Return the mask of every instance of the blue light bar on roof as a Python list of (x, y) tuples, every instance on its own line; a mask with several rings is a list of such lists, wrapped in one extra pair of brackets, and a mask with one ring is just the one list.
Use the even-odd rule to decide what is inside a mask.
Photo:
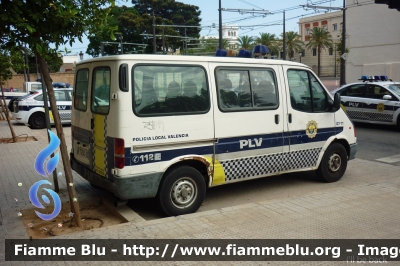
[(221, 57), (226, 57), (228, 53), (226, 50), (218, 49), (216, 52), (216, 56)]
[(251, 52), (247, 50), (240, 50), (238, 56), (239, 57), (247, 58), (251, 58), (252, 56), (252, 52)]
[(264, 56), (265, 55), (270, 53), (270, 52), (267, 46), (263, 45), (256, 45), (253, 49), (253, 51), (252, 52), (254, 57)]
[(367, 81), (365, 80), (369, 80), (371, 81), (373, 80), (380, 81), (378, 80), (383, 81), (387, 81), (388, 79), (388, 77), (386, 76), (369, 76), (363, 75), (360, 80)]

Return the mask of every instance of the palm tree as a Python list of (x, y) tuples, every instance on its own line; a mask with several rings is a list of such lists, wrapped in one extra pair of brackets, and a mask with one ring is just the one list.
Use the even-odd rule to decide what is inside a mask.
[(271, 55), (277, 55), (279, 52), (278, 41), (275, 34), (265, 33), (260, 33), (260, 37), (257, 37), (256, 39), (256, 43), (259, 44), (265, 45), (269, 48)]
[[(302, 49), (303, 42), (301, 41), (301, 37), (297, 32), (291, 31), (288, 32), (287, 31), (285, 35), (286, 39), (286, 54), (289, 58), (290, 61), (294, 56), (294, 53), (296, 53), (303, 50)], [(283, 34), (281, 34), (281, 35), (283, 39)]]
[(331, 34), (324, 28), (316, 27), (310, 31), (310, 40), (308, 44), (307, 42), (306, 48), (311, 49), (317, 49), (318, 62), (317, 65), (318, 69), (317, 71), (317, 75), (320, 76), (320, 57), (321, 49), (330, 48), (331, 48), (333, 44), (332, 42), (332, 38)]
[(254, 38), (250, 36), (245, 35), (245, 36), (238, 37), (238, 41), (240, 46), (241, 46), (242, 49), (246, 49), (246, 50), (250, 49), (253, 44)]

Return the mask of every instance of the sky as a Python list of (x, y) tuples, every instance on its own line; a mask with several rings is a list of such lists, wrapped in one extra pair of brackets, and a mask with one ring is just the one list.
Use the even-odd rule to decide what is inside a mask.
[[(222, 24), (231, 24), (239, 26), (239, 36), (247, 35), (250, 36), (259, 36), (262, 31), (280, 36), (283, 31), (283, 10), (285, 10), (286, 23), (285, 27), (287, 31), (299, 31), (298, 22), (300, 18), (320, 14), (326, 11), (320, 10), (316, 12), (312, 9), (305, 10), (301, 5), (315, 5), (327, 7), (343, 7), (343, 1), (341, 0), (245, 0), (221, 0), (222, 9), (235, 9), (235, 11), (222, 11)], [(200, 33), (201, 36), (209, 36), (218, 37), (219, 11), (219, 0), (179, 0), (184, 3), (198, 6), (201, 12), (200, 18), (202, 19), (201, 26), (205, 27)], [(71, 51), (70, 55), (78, 54), (81, 50), (84, 54), (89, 42), (84, 35), (83, 43), (77, 42), (70, 46), (65, 47)], [(116, 5), (120, 6), (124, 5), (128, 6), (132, 6), (131, 0), (116, 0)], [(252, 9), (259, 10), (263, 10), (273, 13), (265, 15), (248, 13)], [(236, 10), (238, 9), (244, 11), (242, 15)], [(92, 57), (85, 54), (84, 59)], [(215, 23), (215, 28), (210, 27)], [(63, 50), (64, 46), (59, 49)]]

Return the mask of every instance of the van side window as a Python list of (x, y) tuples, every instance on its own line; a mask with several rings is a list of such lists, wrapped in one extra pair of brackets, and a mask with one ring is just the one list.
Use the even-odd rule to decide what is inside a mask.
[(278, 93), (273, 70), (255, 69), (248, 70), (238, 69), (217, 69), (216, 71), (218, 102), (222, 111), (240, 111), (247, 110), (270, 109), (276, 109), (278, 106)]
[(132, 94), (133, 100), (133, 110), (138, 116), (169, 115), (182, 115), (189, 114), (204, 113), (208, 111), (210, 107), (209, 92), (207, 84), (207, 80), (205, 71), (202, 67), (196, 66), (156, 65), (137, 65), (132, 69), (133, 79), (132, 77), (133, 85), (132, 83), (133, 90)]
[(92, 83), (91, 109), (93, 113), (104, 114), (108, 114), (110, 105), (110, 90), (111, 72), (109, 67), (98, 67), (93, 70)]
[(87, 110), (88, 85), (90, 83), (88, 82), (89, 76), (89, 70), (87, 69), (81, 69), (77, 71), (75, 85), (74, 91), (75, 89), (74, 96), (74, 107), (76, 110), (85, 111)]
[(328, 102), (328, 97), (326, 92), (318, 81), (313, 74), (308, 71), (302, 70), (288, 70), (287, 74), (290, 94), (291, 105), (293, 109), (304, 112), (323, 112), (328, 111), (329, 107)]

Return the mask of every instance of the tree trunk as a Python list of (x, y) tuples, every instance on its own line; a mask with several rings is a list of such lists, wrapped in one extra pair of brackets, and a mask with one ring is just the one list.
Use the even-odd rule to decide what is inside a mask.
[(320, 77), (320, 61), (321, 47), (319, 44), (317, 49), (318, 55), (318, 60), (317, 64), (318, 72), (318, 77)]
[(0, 100), (3, 113), (4, 111), (5, 113), (6, 119), (8, 123), (11, 133), (13, 141), (14, 142), (18, 142), (17, 136), (16, 136), (10, 121), (8, 110), (5, 99), (4, 92), (2, 84), (0, 84), (0, 88), (2, 92), (2, 100)]
[(72, 214), (73, 212), (72, 224), (79, 227), (82, 227), (80, 211), (79, 207), (79, 203), (77, 199), (75, 187), (73, 185), (73, 179), (72, 172), (69, 160), (68, 152), (59, 114), (54, 94), (52, 83), (46, 61), (40, 54), (36, 54), (42, 75), (48, 91), (50, 106), (53, 116), (58, 136), (60, 140), (60, 150), (63, 163), (64, 167), (65, 174), (71, 209)]

